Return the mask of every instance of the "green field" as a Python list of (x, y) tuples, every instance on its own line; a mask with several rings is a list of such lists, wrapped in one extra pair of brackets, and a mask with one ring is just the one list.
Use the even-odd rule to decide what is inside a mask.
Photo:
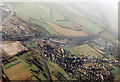
[(77, 56), (84, 55), (88, 55), (90, 57), (96, 56), (94, 57), (98, 56), (96, 57), (103, 57), (103, 55), (99, 53), (94, 49), (88, 45), (86, 44), (84, 45), (79, 46), (70, 48), (63, 48), (68, 51), (69, 51)]
[[(89, 31), (93, 33), (94, 34), (96, 34), (102, 31), (104, 29), (102, 28), (106, 26), (106, 21), (105, 20), (97, 10), (96, 12), (96, 8), (95, 10), (93, 6), (92, 8), (92, 4), (90, 7), (85, 5), (86, 4), (76, 3), (61, 3), (63, 4), (59, 3), (58, 4), (64, 7), (64, 11), (66, 11), (66, 13), (62, 13), (66, 15), (65, 16), (69, 15), (67, 16), (73, 21), (71, 22), (76, 23), (82, 26), (88, 30)], [(73, 14), (74, 16), (75, 17), (72, 16)]]
[[(89, 20), (88, 19), (90, 18), (89, 14), (87, 16), (86, 13), (82, 13), (77, 11), (76, 9), (76, 12), (74, 8), (74, 12), (73, 10), (70, 11), (72, 11), (77, 14), (82, 18), (80, 19), (78, 19), (74, 18), (75, 21), (77, 21), (77, 23), (82, 25), (84, 27), (89, 31), (93, 33), (94, 34), (96, 34), (102, 31), (103, 29), (104, 28), (100, 28), (102, 27), (98, 25), (93, 23)], [(91, 17), (91, 20), (96, 22), (97, 17), (96, 20), (94, 16), (92, 19)], [(86, 12), (88, 13), (90, 12)], [(98, 19), (97, 21), (99, 21)], [(72, 9), (72, 8), (71, 7), (71, 9)], [(87, 9), (87, 8), (86, 7), (86, 9)], [(94, 13), (95, 13), (95, 12), (94, 11)], [(79, 21), (80, 21), (80, 22), (79, 23)]]
[[(63, 80), (70, 80), (70, 79), (66, 72), (56, 64), (52, 62), (48, 61), (47, 63), (50, 71), (52, 75), (52, 72), (54, 72), (56, 76), (59, 76), (59, 72), (60, 73), (63, 75), (61, 76)], [(56, 69), (57, 69), (57, 70), (56, 71)], [(54, 77), (53, 76), (53, 78), (54, 78)]]
[(56, 22), (56, 24), (61, 26), (64, 27), (71, 28), (71, 29), (75, 27), (71, 22), (67, 21), (60, 21)]
[(103, 30), (100, 26), (90, 22), (86, 20), (83, 22), (85, 22), (83, 26), (89, 30), (91, 32), (95, 34), (97, 34)]
[(21, 62), (17, 60), (15, 61), (14, 61), (5, 65), (5, 69), (6, 69), (19, 63)]
[(77, 56), (78, 56), (78, 54), (74, 48), (75, 47), (71, 48), (62, 48), (68, 51)]

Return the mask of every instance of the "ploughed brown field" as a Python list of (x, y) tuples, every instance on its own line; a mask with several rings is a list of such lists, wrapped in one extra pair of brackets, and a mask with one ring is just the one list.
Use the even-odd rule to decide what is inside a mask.
[(77, 37), (81, 37), (88, 36), (88, 34), (82, 31), (77, 31), (69, 29), (63, 28), (53, 23), (46, 21), (44, 22), (46, 23), (57, 32), (62, 35), (69, 36)]

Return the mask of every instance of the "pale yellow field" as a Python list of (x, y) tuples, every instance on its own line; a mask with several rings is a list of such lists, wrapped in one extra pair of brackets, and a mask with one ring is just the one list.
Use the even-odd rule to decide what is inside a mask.
[(73, 54), (75, 54), (77, 56), (85, 55), (92, 58), (94, 55), (94, 57), (98, 57), (103, 58), (104, 56), (94, 49), (87, 44), (83, 44), (85, 45), (77, 46), (78, 47), (65, 48), (64, 49), (72, 53)]
[(98, 56), (96, 57), (102, 57), (104, 56), (91, 47), (88, 45), (86, 44), (78, 47), (76, 47), (74, 48), (78, 54), (90, 55), (89, 56), (91, 57), (96, 56), (94, 57)]
[(63, 35), (68, 36), (81, 37), (88, 36), (88, 34), (82, 31), (77, 31), (69, 29), (63, 28), (57, 25), (47, 21), (45, 21), (49, 26), (55, 30), (60, 34)]

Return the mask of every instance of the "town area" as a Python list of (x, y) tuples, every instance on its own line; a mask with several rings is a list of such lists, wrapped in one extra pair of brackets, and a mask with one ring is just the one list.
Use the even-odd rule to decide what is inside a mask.
[[(1, 28), (0, 33), (2, 37), (1, 39), (0, 46), (2, 56), (1, 60), (2, 64), (1, 69), (2, 67), (2, 76), (3, 80), (37, 80), (41, 81), (42, 80), (51, 80), (49, 81), (58, 80), (81, 80), (79, 81), (86, 80), (107, 80), (111, 81), (115, 80), (119, 80), (119, 72), (120, 68), (119, 55), (118, 49), (119, 51), (119, 43), (118, 38), (113, 36), (106, 31), (106, 29), (99, 33), (95, 35), (91, 35), (83, 37), (74, 37), (72, 36), (70, 37), (62, 35), (57, 35), (49, 33), (46, 29), (39, 25), (35, 24), (31, 22), (30, 23), (31, 19), (29, 19), (29, 22), (25, 21), (19, 17), (17, 15), (16, 11), (11, 9), (8, 4), (7, 8), (5, 5), (0, 5), (0, 9), (2, 9), (3, 13), (3, 23), (0, 27)], [(112, 40), (107, 37), (104, 37), (108, 35), (113, 38)]]

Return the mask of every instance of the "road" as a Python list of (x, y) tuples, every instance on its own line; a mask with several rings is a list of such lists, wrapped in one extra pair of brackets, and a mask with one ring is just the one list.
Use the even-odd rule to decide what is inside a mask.
[(44, 60), (44, 61), (46, 68), (46, 69), (48, 73), (50, 82), (52, 82), (52, 80), (50, 72), (48, 66), (46, 62), (46, 60)]

